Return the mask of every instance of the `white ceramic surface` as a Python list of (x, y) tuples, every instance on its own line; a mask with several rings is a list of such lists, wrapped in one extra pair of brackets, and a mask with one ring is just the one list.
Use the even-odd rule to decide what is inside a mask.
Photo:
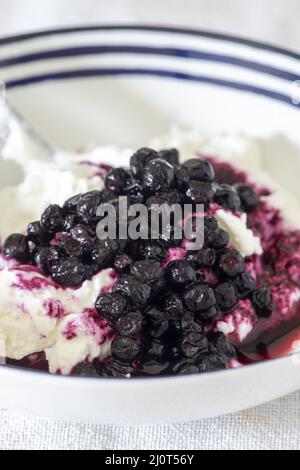
[[(294, 54), (243, 41), (206, 34), (150, 28), (125, 28), (115, 27), (53, 32), (0, 40), (0, 79), (6, 80), (9, 99), (53, 145), (74, 149), (82, 147), (91, 141), (98, 144), (111, 143), (134, 146), (142, 145), (150, 139), (167, 131), (171, 124), (215, 130), (242, 130), (260, 140), (265, 150), (265, 166), (281, 184), (300, 196), (299, 174), (300, 166), (300, 108), (296, 103), (299, 96), (300, 59)], [(129, 380), (107, 379), (86, 379), (54, 376), (7, 367), (0, 367), (0, 405), (42, 415), (66, 417), (73, 420), (100, 423), (136, 424), (177, 422), (215, 416), (251, 407), (300, 388), (300, 359), (294, 356), (239, 369), (196, 376)], [(0, 184), (6, 184), (16, 178), (15, 170), (7, 164), (0, 167)]]

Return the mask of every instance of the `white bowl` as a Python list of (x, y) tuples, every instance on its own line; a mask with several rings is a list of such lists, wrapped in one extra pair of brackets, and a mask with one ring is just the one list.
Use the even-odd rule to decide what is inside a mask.
[[(138, 146), (167, 131), (172, 124), (214, 130), (241, 130), (260, 139), (265, 151), (265, 165), (281, 183), (300, 197), (299, 173), (300, 167), (300, 84), (300, 59), (296, 54), (243, 40), (206, 33), (149, 27), (116, 27), (85, 28), (44, 32), (0, 40), (0, 78), (6, 81), (8, 98), (50, 142), (61, 147), (77, 149), (92, 141), (97, 144), (114, 143), (122, 145)], [(59, 416), (78, 421), (118, 424), (169, 423), (216, 416), (254, 406), (296, 390), (300, 385), (299, 355), (288, 357), (238, 369), (193, 376), (127, 380), (111, 379), (91, 379), (57, 376), (5, 366), (0, 367), (0, 405), (46, 416)], [(2, 166), (0, 170), (0, 184), (9, 183), (14, 177), (10, 167)]]

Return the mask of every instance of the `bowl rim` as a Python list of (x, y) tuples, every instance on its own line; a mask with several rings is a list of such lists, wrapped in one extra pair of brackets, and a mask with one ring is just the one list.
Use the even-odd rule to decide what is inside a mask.
[[(129, 31), (178, 34), (210, 39), (246, 46), (259, 50), (274, 53), (300, 61), (300, 54), (291, 50), (273, 45), (267, 42), (253, 40), (242, 36), (215, 32), (210, 30), (187, 28), (163, 25), (130, 23), (128, 24), (87, 24), (79, 26), (73, 26), (54, 28), (39, 29), (29, 32), (0, 36), (0, 47), (36, 39), (55, 36), (89, 32), (118, 31)], [(129, 387), (133, 386), (138, 383), (143, 385), (147, 383), (168, 382), (203, 380), (209, 376), (220, 376), (224, 374), (227, 376), (237, 373), (245, 372), (250, 369), (267, 367), (271, 363), (277, 363), (285, 361), (291, 357), (300, 356), (300, 352), (294, 352), (281, 357), (255, 363), (240, 367), (212, 372), (208, 372), (200, 374), (169, 376), (134, 377), (129, 379), (111, 377), (107, 378), (99, 377), (85, 377), (70, 375), (66, 375), (52, 374), (46, 371), (35, 370), (14, 365), (0, 364), (0, 375), (4, 376), (6, 371), (12, 376), (15, 372), (19, 375), (27, 378), (32, 377), (36, 378), (43, 377), (44, 381), (54, 381), (58, 380), (62, 383), (80, 382), (83, 383), (113, 383), (118, 385), (126, 383)]]
[(161, 33), (181, 34), (234, 43), (251, 47), (257, 49), (264, 50), (300, 60), (300, 54), (287, 48), (276, 46), (268, 42), (254, 40), (242, 36), (223, 33), (202, 29), (197, 29), (163, 25), (130, 23), (126, 24), (115, 24), (87, 24), (79, 26), (73, 26), (54, 28), (37, 29), (31, 32), (19, 33), (11, 35), (0, 36), (0, 47), (2, 46), (38, 38), (53, 36), (57, 34), (68, 34), (85, 32), (114, 31), (133, 31)]

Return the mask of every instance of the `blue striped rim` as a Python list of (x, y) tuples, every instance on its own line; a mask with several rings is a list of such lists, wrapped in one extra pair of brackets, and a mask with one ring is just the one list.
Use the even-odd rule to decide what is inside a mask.
[(13, 80), (6, 82), (7, 89), (11, 89), (51, 80), (64, 80), (77, 78), (120, 76), (124, 75), (137, 76), (151, 76), (165, 78), (170, 78), (184, 80), (224, 87), (236, 90), (244, 91), (263, 96), (300, 108), (300, 104), (296, 105), (292, 102), (291, 97), (280, 93), (265, 89), (246, 84), (230, 81), (204, 76), (199, 76), (178, 72), (162, 70), (113, 68), (95, 68), (97, 69), (73, 70), (26, 77), (21, 79)]
[(235, 36), (206, 31), (183, 28), (177, 28), (165, 26), (127, 24), (129, 25), (89, 25), (77, 27), (50, 29), (0, 38), (0, 45), (7, 45), (11, 44), (49, 36), (86, 32), (109, 31), (141, 31), (158, 32), (174, 34), (181, 34), (219, 40), (232, 43), (244, 45), (260, 50), (264, 50), (299, 60), (300, 60), (300, 56), (298, 53), (282, 48), (261, 42)]
[(300, 75), (288, 72), (277, 68), (252, 61), (231, 56), (226, 56), (218, 54), (174, 48), (159, 48), (155, 47), (122, 45), (114, 46), (106, 45), (108, 46), (92, 46), (76, 47), (64, 49), (58, 49), (46, 51), (42, 51), (0, 60), (0, 68), (8, 67), (37, 61), (89, 55), (116, 54), (128, 54), (153, 55), (179, 57), (189, 59), (195, 59), (232, 65), (253, 70), (262, 73), (283, 79), (289, 81), (295, 81), (300, 80)]

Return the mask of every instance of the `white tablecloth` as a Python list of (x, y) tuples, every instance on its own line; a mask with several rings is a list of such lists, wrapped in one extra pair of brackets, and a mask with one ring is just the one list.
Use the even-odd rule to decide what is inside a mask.
[[(6, 410), (0, 411), (0, 449), (168, 449), (300, 449), (300, 392), (252, 410), (212, 420), (168, 426), (125, 428), (118, 427), (75, 425), (63, 421), (32, 417)], [(99, 23), (146, 23), (177, 25), (188, 27), (207, 29), (245, 36), (258, 40), (262, 40), (300, 51), (300, 29), (298, 23), (300, 12), (300, 0), (253, 0), (249, 2), (238, 0), (166, 0), (158, 2), (151, 0), (111, 0), (107, 1), (91, 0), (0, 0), (0, 35), (12, 34), (35, 29), (72, 25)]]

